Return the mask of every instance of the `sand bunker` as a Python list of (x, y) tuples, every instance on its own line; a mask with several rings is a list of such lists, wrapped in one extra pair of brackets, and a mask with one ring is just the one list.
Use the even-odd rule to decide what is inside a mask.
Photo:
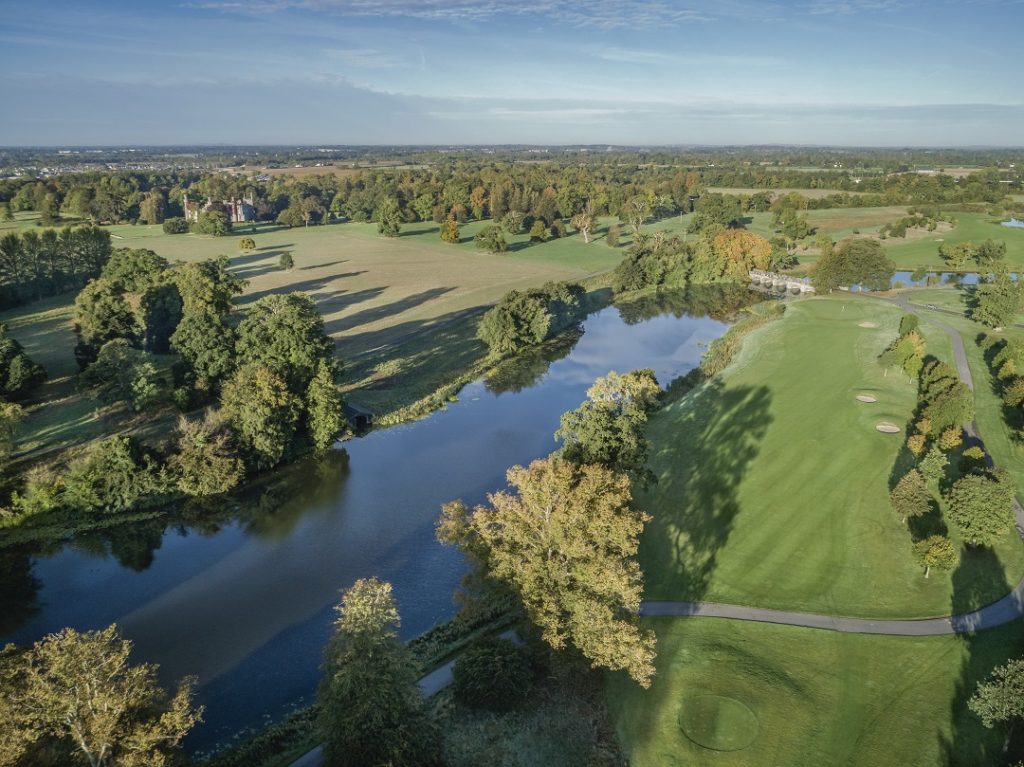
[(863, 403), (874, 403), (878, 400), (873, 396), (865, 394), (858, 394), (855, 399)]
[(893, 434), (901, 432), (900, 427), (890, 422), (879, 422), (875, 427), (877, 431), (889, 434)]
[(862, 328), (876, 328), (879, 326), (875, 323), (870, 321), (863, 321), (859, 323), (858, 322), (858, 326)]

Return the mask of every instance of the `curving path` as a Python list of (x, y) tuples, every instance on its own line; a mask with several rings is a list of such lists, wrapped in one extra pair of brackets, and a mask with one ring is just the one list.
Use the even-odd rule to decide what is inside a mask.
[[(847, 633), (876, 634), (903, 636), (930, 636), (968, 633), (1000, 626), (1024, 616), (1024, 579), (1011, 592), (999, 600), (972, 612), (929, 619), (868, 619), (832, 616), (708, 602), (672, 601), (642, 601), (639, 614), (644, 617), (691, 616), (714, 617), (830, 630)], [(973, 392), (974, 383), (961, 335), (955, 328), (934, 318), (928, 319), (949, 336), (960, 377)], [(908, 313), (913, 308), (930, 310), (926, 307), (911, 304), (906, 294), (893, 298), (862, 297), (871, 300), (883, 300), (894, 303)], [(1024, 507), (1014, 498), (1014, 513), (1018, 532), (1024, 539)], [(982, 446), (976, 420), (964, 426), (969, 439)], [(993, 466), (991, 456), (986, 453), (986, 461)]]

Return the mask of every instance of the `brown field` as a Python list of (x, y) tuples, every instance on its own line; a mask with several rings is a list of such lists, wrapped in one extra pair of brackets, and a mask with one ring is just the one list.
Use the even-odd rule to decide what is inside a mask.
[(307, 165), (288, 167), (243, 166), (228, 168), (224, 170), (236, 175), (258, 175), (263, 174), (274, 177), (290, 177), (301, 178), (316, 175), (332, 174), (339, 176), (350, 176), (366, 170), (406, 170), (421, 169), (427, 166), (403, 164), (398, 162), (385, 162), (370, 164), (340, 162), (334, 163), (326, 163), (322, 165)]
[(867, 193), (854, 191), (848, 192), (835, 189), (773, 189), (710, 187), (708, 192), (737, 195), (752, 195), (761, 192), (771, 192), (774, 199), (795, 192), (809, 199), (817, 199), (836, 194), (862, 195)]

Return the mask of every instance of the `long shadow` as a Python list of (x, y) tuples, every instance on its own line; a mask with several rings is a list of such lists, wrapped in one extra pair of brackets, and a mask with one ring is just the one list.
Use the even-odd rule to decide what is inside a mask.
[[(738, 494), (745, 475), (760, 452), (760, 445), (773, 418), (770, 414), (771, 392), (766, 386), (727, 387), (716, 378), (681, 401), (655, 414), (651, 431), (664, 441), (656, 445), (651, 464), (659, 483), (637, 497), (638, 504), (653, 516), (641, 540), (640, 561), (645, 573), (645, 597), (697, 601), (705, 596), (715, 571), (718, 556), (727, 543), (737, 516), (741, 511)], [(647, 693), (645, 707), (653, 711), (679, 704), (671, 684), (658, 685), (658, 678)], [(676, 662), (682, 649), (664, 632), (657, 648), (659, 669), (666, 669)], [(640, 728), (655, 727), (659, 716), (647, 716)], [(653, 730), (636, 735), (639, 740), (658, 737)]]
[[(1024, 757), (1024, 736), (1018, 731), (1004, 754), (1004, 732), (1000, 726), (989, 731), (968, 707), (968, 702), (980, 682), (984, 681), (995, 667), (1024, 655), (1024, 620), (1018, 620), (999, 628), (963, 635), (954, 640), (962, 644), (962, 658), (959, 677), (950, 708), (951, 732), (948, 737), (940, 731), (938, 737), (945, 764), (990, 766), (1018, 764)], [(982, 548), (965, 554), (965, 558), (953, 575), (953, 590), (951, 610), (954, 614), (976, 608), (985, 591), (1007, 593), (1012, 587), (1005, 578), (1000, 560), (992, 549)]]
[(308, 270), (327, 268), (348, 262), (347, 258), (338, 260), (320, 264), (313, 264), (300, 267), (298, 269), (303, 271)]
[(0, 582), (3, 586), (0, 590), (0, 636), (11, 634), (31, 619), (40, 609), (38, 594), (41, 584), (33, 573), (33, 563), (29, 548), (20, 546), (0, 549)]
[(236, 302), (241, 307), (267, 295), (287, 293), (298, 291), (310, 293), (323, 288), (334, 281), (364, 274), (366, 270), (354, 272), (326, 275), (302, 281), (294, 282), (280, 287), (246, 293), (239, 297)]
[(364, 324), (377, 321), (398, 315), (410, 309), (427, 303), (455, 289), (451, 287), (438, 287), (429, 289), (381, 306), (369, 308), (351, 315), (328, 322), (325, 327), (328, 334), (332, 334), (358, 327)]

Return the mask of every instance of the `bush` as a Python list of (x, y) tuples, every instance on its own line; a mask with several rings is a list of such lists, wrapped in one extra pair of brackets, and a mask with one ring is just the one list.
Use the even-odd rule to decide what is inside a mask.
[(914, 314), (904, 314), (901, 319), (899, 329), (899, 334), (902, 336), (918, 328), (919, 324), (919, 318)]
[(294, 259), (291, 252), (286, 251), (281, 254), (279, 261), (279, 268), (284, 271), (291, 271), (294, 267)]
[(526, 650), (508, 640), (497, 638), (489, 638), (476, 643), (464, 651), (455, 662), (453, 669), (453, 690), (456, 700), (464, 705), (499, 711), (512, 709), (524, 700), (529, 691), (533, 675)]
[(158, 471), (152, 458), (144, 453), (132, 438), (125, 436), (116, 436), (97, 442), (81, 457), (70, 464), (65, 475), (62, 505), (70, 509), (86, 512), (120, 513), (130, 509), (147, 496), (164, 491), (166, 482)]
[(239, 251), (251, 251), (255, 249), (256, 245), (255, 240), (251, 237), (244, 237), (239, 240), (238, 247)]
[(488, 225), (479, 232), (474, 239), (478, 249), (487, 251), (493, 253), (499, 253), (507, 251), (507, 244), (501, 227), (494, 225)]
[(173, 217), (171, 218), (165, 219), (162, 225), (163, 232), (166, 234), (178, 234), (187, 233), (189, 230), (189, 224), (184, 218), (178, 217)]

